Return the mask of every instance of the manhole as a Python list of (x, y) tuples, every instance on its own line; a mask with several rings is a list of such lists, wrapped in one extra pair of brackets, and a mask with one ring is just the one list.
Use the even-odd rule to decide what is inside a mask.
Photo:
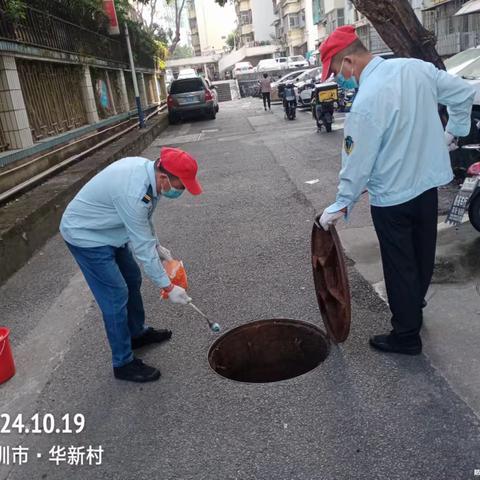
[(276, 382), (296, 377), (314, 369), (327, 358), (330, 348), (330, 343), (325, 333), (314, 325), (305, 322), (287, 319), (274, 319), (272, 320), (260, 320), (234, 328), (215, 341), (209, 352), (209, 362), (212, 368), (219, 374), (224, 377), (241, 382), (258, 383)]

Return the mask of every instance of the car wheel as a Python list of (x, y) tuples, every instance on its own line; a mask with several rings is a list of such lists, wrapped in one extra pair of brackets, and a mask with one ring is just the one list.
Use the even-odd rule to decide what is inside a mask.
[(218, 113), (219, 111), (219, 105), (217, 104), (215, 108), (215, 112)]
[(169, 113), (168, 116), (168, 120), (170, 125), (174, 125), (178, 123), (178, 116), (172, 113)]
[(473, 227), (478, 231), (480, 231), (480, 196), (478, 196), (470, 203), (468, 211), (469, 219)]
[(216, 117), (216, 109), (214, 108), (213, 107), (208, 116), (209, 119), (214, 120)]

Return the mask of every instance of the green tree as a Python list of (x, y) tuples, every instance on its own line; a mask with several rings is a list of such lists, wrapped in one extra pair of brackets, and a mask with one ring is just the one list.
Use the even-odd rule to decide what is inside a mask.
[(190, 58), (194, 56), (194, 52), (192, 48), (188, 46), (182, 45), (177, 45), (177, 46), (174, 52), (174, 53), (169, 57), (174, 59), (183, 58)]

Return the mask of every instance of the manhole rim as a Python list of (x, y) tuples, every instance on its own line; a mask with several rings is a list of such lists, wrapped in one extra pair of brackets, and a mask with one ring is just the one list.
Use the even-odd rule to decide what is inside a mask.
[[(277, 318), (273, 319), (263, 319), (255, 320), (233, 327), (226, 331), (211, 344), (208, 350), (206, 358), (209, 369), (218, 377), (224, 380), (239, 384), (254, 385), (267, 385), (277, 384), (301, 378), (314, 372), (323, 364), (327, 361), (330, 355), (332, 346), (332, 340), (328, 333), (319, 326), (311, 322), (302, 320), (298, 320), (287, 318)], [(255, 324), (271, 322), (273, 321), (281, 321), (292, 322), (306, 326), (317, 330), (317, 331), (325, 342), (326, 352), (325, 359), (313, 368), (299, 375), (289, 378), (277, 381), (265, 382), (249, 382), (233, 379), (222, 375), (213, 368), (210, 362), (210, 354), (216, 345), (227, 335), (246, 326), (250, 326)]]

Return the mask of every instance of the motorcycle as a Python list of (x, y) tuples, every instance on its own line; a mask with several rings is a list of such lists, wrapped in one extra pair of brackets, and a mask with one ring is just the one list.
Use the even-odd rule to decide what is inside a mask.
[(334, 120), (333, 116), (335, 105), (338, 101), (338, 85), (334, 82), (327, 82), (316, 85), (312, 93), (312, 113), (316, 121), (318, 131), (321, 131), (324, 126), (327, 133), (332, 131), (332, 124)]
[(297, 104), (295, 90), (293, 83), (287, 83), (283, 91), (283, 103), (285, 115), (285, 118), (288, 118), (290, 120), (294, 120), (296, 116), (296, 112)]
[(338, 108), (339, 111), (348, 113), (350, 110), (353, 103), (354, 98), (356, 94), (355, 90), (346, 90), (340, 89), (339, 93)]
[[(457, 228), (461, 223), (464, 215), (468, 210), (468, 216), (471, 224), (476, 230), (480, 232), (480, 162), (476, 162), (468, 167), (466, 177), (459, 191), (453, 201), (445, 222), (453, 225)], [(468, 145), (464, 145), (459, 148), (480, 153), (480, 144), (472, 144)]]

